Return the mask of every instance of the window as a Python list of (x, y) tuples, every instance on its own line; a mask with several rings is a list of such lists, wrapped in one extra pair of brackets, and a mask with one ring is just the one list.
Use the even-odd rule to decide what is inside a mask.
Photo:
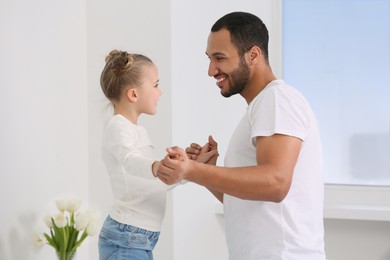
[(327, 184), (390, 185), (390, 0), (345, 0), (341, 1), (327, 0), (283, 0), (283, 37), (283, 77), (288, 83), (301, 90), (310, 102), (317, 116), (321, 130), (323, 144), (325, 179)]

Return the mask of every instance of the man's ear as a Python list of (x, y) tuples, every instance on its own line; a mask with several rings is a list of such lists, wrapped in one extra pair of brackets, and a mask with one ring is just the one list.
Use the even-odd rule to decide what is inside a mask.
[(128, 99), (132, 102), (136, 102), (138, 98), (137, 90), (134, 88), (130, 88), (126, 91), (126, 95)]
[(257, 63), (262, 54), (261, 50), (258, 46), (254, 46), (248, 51), (249, 57), (249, 62), (252, 63)]

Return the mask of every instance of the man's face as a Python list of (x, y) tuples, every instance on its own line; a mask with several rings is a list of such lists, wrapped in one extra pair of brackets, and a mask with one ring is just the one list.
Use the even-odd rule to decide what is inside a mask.
[(236, 48), (231, 41), (230, 34), (225, 28), (219, 31), (210, 33), (207, 46), (206, 54), (210, 59), (209, 69), (208, 72), (209, 76), (214, 77), (217, 81), (217, 86), (221, 89), (221, 93), (225, 98), (242, 92), (249, 80), (249, 69), (245, 61), (245, 56), (240, 57)]

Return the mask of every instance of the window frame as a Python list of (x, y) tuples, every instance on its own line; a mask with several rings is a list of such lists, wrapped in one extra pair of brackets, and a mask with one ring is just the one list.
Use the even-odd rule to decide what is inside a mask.
[[(325, 184), (324, 203), (324, 218), (331, 219), (369, 220), (380, 221), (390, 221), (390, 186), (358, 185), (332, 184)], [(270, 0), (270, 11), (275, 14), (274, 18), (269, 26), (270, 30), (270, 45), (275, 53), (270, 55), (270, 62), (274, 72), (278, 78), (283, 78), (282, 54), (283, 38), (283, 16), (283, 0)]]

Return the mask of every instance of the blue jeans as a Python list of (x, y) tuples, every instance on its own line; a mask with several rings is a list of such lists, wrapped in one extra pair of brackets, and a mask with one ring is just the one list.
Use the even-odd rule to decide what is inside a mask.
[(135, 227), (133, 226), (120, 223), (114, 220), (108, 215), (103, 225), (99, 235), (98, 245), (99, 251), (99, 260), (153, 260), (153, 256), (152, 252), (159, 238), (160, 232), (154, 232)]

